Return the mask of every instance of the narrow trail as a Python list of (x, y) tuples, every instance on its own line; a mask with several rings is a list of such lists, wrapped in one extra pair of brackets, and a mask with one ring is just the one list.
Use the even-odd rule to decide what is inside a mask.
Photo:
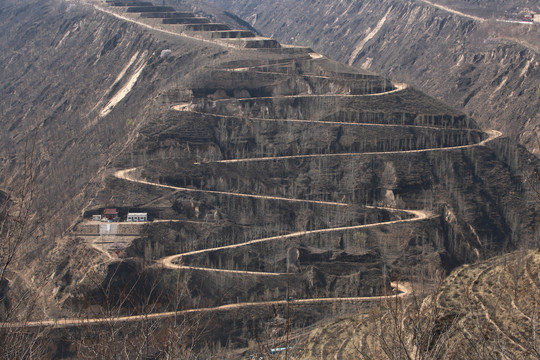
[(480, 22), (485, 22), (486, 20), (482, 18), (464, 13), (450, 8), (439, 4), (433, 3), (432, 1), (424, 0), (420, 0), (420, 1), (437, 8), (442, 10), (456, 15), (474, 20)]
[[(464, 270), (468, 269), (468, 267), (466, 266), (461, 266), (458, 270), (453, 272), (449, 275), (445, 281), (448, 283), (453, 284), (456, 280), (459, 276), (460, 277)], [(441, 304), (440, 298), (446, 290), (445, 288), (441, 288), (435, 298), (435, 304), (439, 307), (443, 309), (449, 310), (451, 308), (449, 307)]]
[(351, 335), (344, 340), (343, 341), (338, 348), (334, 356), (334, 360), (341, 360), (349, 358), (343, 353), (347, 346), (351, 341), (357, 337), (357, 333), (358, 329), (361, 325), (362, 324), (357, 324), (357, 325), (353, 327), (353, 330)]
[[(521, 310), (517, 305), (515, 301), (515, 299), (510, 289), (506, 286), (501, 286), (503, 287), (497, 287), (499, 288), (501, 293), (501, 297), (505, 296), (503, 297), (506, 299), (510, 299), (509, 303), (511, 308), (514, 312), (519, 313), (519, 317), (520, 316), (527, 321), (533, 321), (531, 317), (530, 317)], [(504, 278), (503, 277), (504, 273), (502, 271), (497, 274), (497, 284), (505, 284), (506, 282)], [(501, 303), (504, 304), (504, 301)], [(525, 273), (525, 268), (524, 271)]]
[(520, 349), (521, 351), (526, 352), (526, 349), (520, 344), (511, 336), (504, 331), (500, 327), (493, 318), (494, 318), (495, 313), (490, 311), (486, 306), (482, 300), (481, 292), (476, 290), (476, 286), (481, 283), (480, 279), (493, 269), (494, 266), (499, 266), (501, 263), (497, 263), (491, 267), (487, 267), (481, 270), (475, 278), (471, 282), (469, 289), (469, 293), (471, 293), (474, 297), (480, 306), (485, 317), (487, 321), (495, 330), (497, 332), (501, 334), (510, 341), (510, 343)]
[(525, 273), (528, 278), (532, 284), (532, 286), (534, 289), (534, 291), (538, 293), (540, 297), (540, 287), (535, 278), (532, 274), (530, 262), (534, 258), (530, 257), (526, 260), (525, 265)]

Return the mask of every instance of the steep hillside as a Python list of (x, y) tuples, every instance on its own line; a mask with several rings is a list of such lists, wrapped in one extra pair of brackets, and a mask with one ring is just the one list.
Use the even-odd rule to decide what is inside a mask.
[[(537, 135), (540, 131), (540, 94), (538, 86), (540, 79), (539, 44), (540, 26), (497, 22), (492, 16), (503, 18), (500, 13), (515, 7), (528, 8), (538, 12), (538, 1), (504, 3), (485, 1), (389, 1), (306, 1), (214, 0), (216, 4), (231, 9), (264, 33), (285, 42), (307, 45), (338, 60), (386, 75), (395, 80), (413, 85), (464, 111), (478, 121), (481, 126), (500, 130), (520, 142), (537, 155), (540, 149)], [(452, 13), (453, 8), (462, 13)]]
[(337, 359), (399, 359), (407, 357), (441, 359), (502, 359), (506, 358), (537, 359), (540, 342), (537, 336), (537, 323), (540, 313), (538, 302), (540, 295), (540, 283), (539, 279), (540, 251), (524, 252), (520, 251), (457, 269), (441, 285), (434, 294), (424, 300), (418, 299), (409, 303), (391, 297), (371, 314), (345, 318), (319, 328), (298, 343), (298, 358), (324, 358), (334, 353)]
[[(28, 216), (13, 210), (7, 218), (25, 239), (0, 279), (3, 352), (32, 349), (34, 357), (72, 358), (125, 356), (187, 358), (192, 355), (268, 353), (269, 347), (282, 345), (287, 335), (342, 314), (370, 308), (392, 291), (407, 297), (409, 287), (397, 286), (396, 279), (427, 286), (457, 266), (521, 247), (538, 247), (538, 207), (521, 176), (539, 166), (537, 159), (494, 130), (481, 130), (471, 117), (403, 83), (397, 83), (368, 71), (338, 63), (303, 47), (287, 46), (238, 25), (219, 22), (224, 13), (171, 2), (160, 5), (140, 1), (32, 2), (6, 1), (0, 6), (2, 61), (2, 96), (2, 187), (15, 204), (29, 204)], [(127, 222), (129, 213), (146, 214), (150, 221)], [(3, 233), (1, 250), (10, 249), (10, 237)], [(95, 220), (114, 212), (109, 222)], [(37, 345), (20, 348), (21, 342)]]
[[(179, 76), (193, 70), (197, 60), (223, 51), (221, 47), (187, 38), (181, 43), (170, 41), (172, 35), (150, 31), (97, 10), (90, 4), (56, 1), (34, 2), (7, 2), (2, 3), (0, 44), (4, 50), (0, 55), (2, 64), (0, 105), (2, 116), (2, 126), (0, 150), (2, 162), (2, 188), (17, 199), (24, 183), (31, 181), (33, 210), (27, 236), (26, 252), (19, 274), (32, 284), (40, 284), (39, 309), (47, 312), (49, 303), (55, 304), (54, 297), (66, 279), (45, 280), (68, 265), (81, 270), (99, 260), (97, 256), (88, 256), (89, 249), (82, 243), (62, 237), (101, 187), (108, 165), (130, 142), (142, 122), (156, 112), (155, 99), (161, 88), (160, 84), (174, 73)], [(186, 54), (173, 63), (160, 53), (169, 48)], [(88, 259), (89, 263), (82, 268), (75, 264), (83, 259)]]

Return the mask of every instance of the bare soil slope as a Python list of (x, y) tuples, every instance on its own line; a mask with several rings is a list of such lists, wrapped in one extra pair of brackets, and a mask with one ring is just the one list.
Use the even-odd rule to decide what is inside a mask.
[(217, 0), (212, 2), (229, 8), (266, 34), (285, 42), (307, 45), (338, 60), (386, 75), (395, 80), (416, 86), (474, 117), (482, 127), (497, 129), (519, 141), (535, 154), (540, 152), (537, 135), (540, 131), (540, 96), (538, 85), (540, 77), (539, 52), (540, 24), (531, 25), (496, 22), (497, 18), (504, 19), (504, 10), (528, 8), (538, 13), (538, 1), (533, 2), (447, 1), (329, 1), (322, 2), (300, 1)]
[(304, 353), (297, 358), (325, 357), (334, 354), (337, 359), (371, 358), (380, 359), (428, 356), (434, 359), (501, 359), (511, 357), (523, 359), (537, 359), (539, 342), (536, 334), (536, 324), (540, 315), (538, 304), (540, 293), (539, 269), (540, 253), (536, 250), (516, 252), (455, 270), (434, 293), (425, 299), (416, 299), (403, 302), (398, 299), (390, 299), (369, 315), (346, 318), (321, 327), (314, 331), (303, 341)]
[[(74, 357), (95, 353), (109, 359), (123, 348), (153, 356), (161, 352), (204, 351), (217, 354), (223, 346), (249, 354), (257, 352), (253, 342), (262, 338), (280, 345), (286, 332), (286, 316), (294, 329), (303, 329), (326, 319), (370, 306), (394, 289), (393, 280), (426, 281), (457, 266), (518, 247), (538, 245), (537, 209), (521, 175), (537, 166), (536, 159), (494, 130), (482, 131), (473, 119), (411, 87), (329, 59), (306, 48), (284, 46), (276, 41), (240, 32), (195, 13), (149, 4), (134, 7), (132, 2), (87, 3), (39, 2), (22, 3), (7, 1), (2, 8), (1, 43), (11, 51), (2, 52), (4, 95), (1, 105), (6, 130), (0, 149), (5, 166), (1, 181), (6, 189), (21, 184), (26, 138), (35, 139), (38, 176), (35, 185), (34, 237), (29, 237), (2, 286), (4, 312), (12, 315), (23, 294), (31, 293), (34, 306), (15, 313), (6, 329), (48, 329), (56, 347), (47, 348)], [(123, 221), (129, 212), (147, 212), (152, 221), (141, 225), (105, 223), (105, 230), (90, 219), (110, 206), (117, 209)], [(295, 300), (295, 312), (285, 315)]]

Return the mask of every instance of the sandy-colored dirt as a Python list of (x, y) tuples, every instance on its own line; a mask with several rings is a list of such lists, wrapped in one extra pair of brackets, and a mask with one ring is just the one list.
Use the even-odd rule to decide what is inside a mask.
[[(282, 276), (287, 274), (277, 273), (231, 270), (186, 266), (180, 264), (183, 258), (193, 255), (215, 251), (242, 247), (264, 242), (283, 240), (316, 234), (343, 231), (425, 220), (436, 216), (429, 212), (420, 210), (399, 210), (411, 214), (412, 218), (371, 224), (296, 232), (287, 234), (248, 241), (243, 243), (199, 250), (169, 256), (158, 260), (157, 264), (166, 268), (181, 270), (194, 270), (214, 272), (224, 272), (241, 276)], [(137, 168), (117, 170), (114, 176), (120, 179), (150, 186), (171, 189), (176, 191), (195, 192), (282, 201), (311, 203), (315, 204), (341, 206), (350, 206), (345, 203), (308, 200), (253, 194), (248, 194), (222, 191), (204, 190), (161, 184), (138, 178), (133, 175)], [(143, 315), (147, 318), (164, 318), (186, 313), (219, 311), (231, 309), (286, 304), (285, 300), (279, 301), (251, 302), (231, 304), (210, 308), (191, 309), (180, 312), (168, 312)], [(75, 319), (49, 320), (42, 322), (27, 323), (26, 326), (48, 326), (65, 327), (81, 325), (91, 325), (105, 323), (111, 319), (93, 318), (95, 319)], [(480, 146), (502, 135), (497, 131), (488, 131), (488, 137), (479, 143), (455, 147), (373, 153), (367, 153), (368, 155), (407, 153), (453, 150)], [(302, 299), (294, 300), (298, 304), (333, 302), (351, 302), (374, 301), (387, 297), (384, 296), (376, 296), (372, 297), (359, 297)], [(224, 160), (226, 162), (267, 161), (271, 160), (276, 161), (293, 158), (307, 157), (356, 156), (366, 155), (366, 153), (349, 153), (347, 154), (311, 155)], [(400, 292), (399, 297), (407, 296), (411, 291), (411, 286), (392, 284)], [(126, 316), (113, 319), (118, 322), (135, 321), (140, 320), (143, 316)], [(407, 85), (399, 85), (395, 90), (375, 95), (383, 95), (405, 89)], [(273, 119), (273, 121), (306, 121), (303, 120)], [(190, 108), (184, 105), (176, 110), (184, 111)], [(367, 96), (365, 95), (327, 95), (331, 96)], [(23, 324), (9, 324), (8, 326), (19, 326)], [(300, 97), (305, 95), (293, 96), (292, 97)], [(344, 342), (340, 348), (344, 348)]]
[(439, 4), (437, 4), (427, 0), (420, 0), (423, 2), (434, 7), (438, 8), (442, 10), (459, 16), (468, 18), (477, 21), (482, 22), (486, 21), (485, 19), (475, 16), (467, 14), (464, 13)]
[[(399, 209), (400, 212), (408, 213), (412, 218), (370, 224), (295, 232), (287, 234), (251, 240), (243, 243), (205, 249), (172, 255), (159, 260), (157, 264), (167, 268), (180, 270), (187, 269), (215, 272), (226, 272), (243, 276), (281, 276), (285, 274), (216, 269), (184, 266), (176, 263), (186, 257), (193, 255), (215, 251), (243, 247), (259, 243), (283, 240), (316, 234), (344, 231), (420, 221), (436, 217), (428, 211)], [(121, 322), (136, 321), (142, 319), (155, 319), (190, 313), (220, 311), (232, 309), (267, 306), (286, 304), (286, 300), (276, 301), (249, 302), (230, 304), (209, 308), (190, 309), (177, 312), (167, 312), (142, 315), (107, 318), (74, 319), (47, 320), (39, 322), (4, 324), (5, 327), (32, 326), (30, 327), (43, 326), (68, 327), (72, 326), (102, 324), (112, 321)], [(251, 194), (210, 190), (205, 190), (161, 184), (138, 178), (134, 174), (137, 168), (117, 170), (114, 176), (123, 180), (149, 186), (186, 192), (194, 192), (260, 199), (348, 207), (347, 203), (310, 200), (255, 194)], [(381, 152), (291, 156), (224, 160), (224, 162), (275, 161), (298, 158), (311, 157), (327, 157), (340, 156), (344, 157), (370, 155), (399, 154), (415, 153), (431, 151), (446, 151), (480, 146), (500, 136), (501, 132), (489, 131), (486, 139), (476, 144), (441, 148), (401, 151)], [(386, 296), (374, 296), (372, 297), (357, 297), (300, 299), (293, 301), (297, 304), (377, 301), (388, 297)], [(395, 84), (395, 89), (385, 92), (360, 95), (337, 94), (315, 95), (292, 95), (278, 96), (274, 98), (331, 97), (360, 97), (383, 96), (402, 91), (408, 87), (404, 84)], [(154, 28), (149, 25), (95, 5), (96, 9), (103, 11), (121, 19), (155, 30), (178, 36), (186, 35)], [(399, 297), (408, 296), (411, 292), (411, 287), (407, 284), (400, 284), (392, 283)], [(132, 77), (133, 83), (137, 80), (143, 68), (141, 66)], [(176, 109), (183, 111), (190, 108), (184, 105)], [(131, 85), (129, 81), (125, 89), (128, 93)], [(274, 119), (278, 121), (294, 121), (286, 119)], [(237, 100), (249, 100), (252, 98), (234, 99)], [(229, 100), (217, 100), (217, 102)]]
[[(287, 304), (288, 300), (281, 300), (277, 301), (251, 302), (229, 304), (215, 307), (184, 310), (181, 311), (157, 313), (142, 315), (113, 317), (107, 318), (89, 318), (83, 319), (79, 318), (50, 320), (20, 323), (8, 323), (0, 324), (0, 327), (6, 328), (25, 327), (45, 327), (52, 326), (57, 328), (77, 326), (84, 326), (105, 324), (113, 322), (116, 323), (139, 321), (144, 319), (149, 320), (168, 318), (180, 315), (184, 315), (192, 313), (202, 313), (222, 311), (233, 310), (241, 308), (262, 307)], [(411, 295), (412, 289), (408, 283), (399, 283), (395, 282), (391, 284), (397, 294), (393, 295), (366, 297), (325, 298), (309, 299), (298, 299), (290, 302), (298, 305), (316, 303), (354, 302), (379, 301), (383, 299), (405, 297)]]

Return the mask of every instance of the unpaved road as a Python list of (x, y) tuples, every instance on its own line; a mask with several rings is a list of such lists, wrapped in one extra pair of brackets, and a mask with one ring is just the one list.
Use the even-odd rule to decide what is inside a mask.
[(291, 155), (289, 156), (264, 157), (236, 159), (209, 161), (206, 163), (235, 163), (252, 162), (271, 161), (310, 158), (333, 157), (349, 157), (358, 156), (381, 155), (401, 154), (430, 152), (437, 151), (446, 151), (459, 149), (463, 149), (485, 145), (486, 143), (494, 140), (502, 135), (501, 131), (493, 130), (487, 130), (488, 137), (480, 142), (475, 144), (462, 145), (439, 148), (432, 148), (412, 150), (378, 152), (348, 153), (324, 154)]
[[(379, 223), (305, 231), (298, 232), (252, 240), (247, 242), (187, 252), (166, 257), (157, 261), (158, 265), (166, 268), (178, 270), (191, 270), (227, 273), (252, 276), (282, 276), (287, 274), (279, 273), (233, 270), (187, 266), (175, 263), (189, 256), (216, 251), (232, 249), (266, 242), (283, 240), (316, 234), (351, 230), (423, 220), (434, 217), (431, 213), (419, 210), (401, 210), (412, 215), (412, 218)], [(382, 152), (311, 155), (290, 156), (224, 160), (216, 161), (226, 163), (278, 160), (312, 157), (353, 156), (388, 154), (398, 154), (417, 153), (431, 151), (443, 151), (467, 148), (483, 145), (501, 136), (500, 132), (493, 130), (487, 132), (488, 137), (477, 144), (473, 144), (450, 147), (402, 151)], [(348, 206), (348, 204), (332, 202), (326, 202), (259, 195), (245, 194), (219, 191), (192, 189), (160, 184), (133, 177), (132, 174), (137, 168), (116, 171), (115, 176), (128, 181), (180, 191), (197, 192), (226, 195), (285, 201), (315, 203), (329, 205)], [(345, 298), (319, 299), (300, 300), (304, 302), (327, 301), (359, 301), (372, 300), (376, 298)], [(259, 303), (250, 303), (236, 304), (233, 306), (258, 306), (283, 303), (281, 302), (261, 302)], [(306, 120), (278, 119), (260, 119), (268, 121), (287, 121), (306, 122)], [(403, 90), (407, 86), (398, 86), (395, 90), (375, 95), (382, 95)], [(368, 124), (374, 126), (414, 126), (416, 125)], [(189, 106), (183, 105), (177, 109), (184, 112)], [(301, 97), (305, 95), (292, 95), (282, 97)], [(225, 307), (218, 307), (213, 309), (225, 309), (231, 305), (225, 305)], [(315, 121), (326, 124), (335, 124), (335, 122), (329, 122)], [(345, 123), (349, 125), (367, 125), (365, 124), (357, 124)], [(327, 95), (331, 96), (348, 96), (346, 95)], [(204, 308), (199, 311), (206, 311)]]
[(242, 98), (224, 99), (214, 100), (214, 103), (228, 102), (235, 101), (242, 101), (265, 100), (271, 99), (306, 98), (324, 98), (337, 97), (356, 98), (373, 97), (384, 96), (394, 94), (402, 91), (408, 88), (407, 84), (394, 83), (395, 89), (389, 91), (377, 93), (359, 94), (309, 94), (287, 95), (282, 95), (270, 97), (250, 97)]
[[(330, 125), (340, 125), (362, 127), (394, 127), (417, 128), (429, 129), (438, 131), (455, 130), (461, 130), (475, 132), (482, 132), (478, 129), (458, 128), (423, 125), (401, 124), (392, 124), (370, 123), (338, 121), (324, 120), (302, 119), (270, 118), (250, 117), (246, 119), (253, 121), (274, 122), (308, 123)], [(182, 103), (169, 107), (173, 110), (181, 112), (186, 112), (220, 118), (233, 119), (242, 119), (241, 115), (227, 115), (204, 112), (193, 110), (193, 104), (187, 103)]]
[(467, 14), (464, 13), (439, 4), (437, 4), (427, 0), (419, 0), (427, 4), (440, 9), (447, 12), (463, 17), (465, 17), (479, 22), (483, 22), (486, 21), (485, 19), (475, 16)]
[(317, 234), (361, 229), (418, 221), (436, 217), (435, 215), (429, 212), (420, 210), (399, 210), (415, 216), (411, 218), (378, 223), (360, 225), (345, 227), (340, 227), (297, 232), (259, 239), (252, 240), (247, 242), (193, 251), (174, 255), (158, 260), (159, 264), (166, 268), (173, 269), (191, 269), (215, 272), (232, 273), (250, 275), (274, 276), (287, 275), (284, 273), (277, 273), (231, 270), (185, 266), (174, 263), (177, 261), (181, 261), (184, 257), (211, 252), (215, 251), (232, 249), (267, 242), (283, 240)]
[(311, 299), (297, 299), (289, 302), (285, 300), (274, 301), (252, 302), (237, 303), (208, 308), (191, 309), (172, 312), (155, 313), (142, 315), (126, 316), (114, 316), (103, 318), (89, 318), (85, 319), (79, 318), (64, 319), (0, 324), (0, 328), (39, 327), (49, 327), (62, 328), (78, 326), (86, 326), (106, 324), (116, 324), (128, 322), (141, 321), (156, 320), (191, 314), (216, 312), (221, 311), (228, 311), (247, 308), (260, 307), (264, 307), (289, 304), (294, 306), (318, 303), (357, 302), (370, 302), (409, 296), (412, 291), (410, 284), (404, 282), (402, 283), (392, 282), (391, 285), (398, 294), (392, 295), (365, 297), (323, 298)]
[[(215, 272), (265, 276), (279, 276), (284, 274), (278, 273), (247, 271), (236, 270), (218, 269), (180, 265), (174, 263), (184, 257), (215, 251), (232, 249), (261, 243), (288, 239), (317, 234), (344, 231), (368, 228), (423, 220), (435, 217), (435, 215), (429, 212), (421, 210), (412, 210), (381, 208), (392, 211), (402, 211), (408, 213), (413, 216), (412, 218), (378, 223), (322, 229), (307, 231), (302, 231), (281, 235), (252, 240), (247, 242), (193, 251), (174, 255), (163, 258), (157, 261), (161, 266), (171, 269), (197, 270)], [(313, 203), (313, 200), (307, 200), (286, 198), (270, 196), (235, 193), (223, 192), (218, 192), (211, 190), (203, 190), (170, 186), (135, 178), (129, 175), (138, 168), (131, 168), (133, 169), (120, 170), (115, 173), (115, 177), (133, 182), (147, 185), (167, 188), (184, 191), (191, 191), (236, 196), (254, 197), (262, 199)], [(314, 202), (317, 203), (327, 205), (348, 206), (348, 204), (331, 202)]]
[[(290, 302), (284, 300), (276, 301), (250, 302), (230, 304), (209, 308), (192, 309), (179, 311), (130, 316), (115, 316), (102, 318), (49, 320), (33, 322), (0, 324), (0, 327), (8, 328), (21, 327), (41, 327), (45, 326), (62, 327), (83, 326), (159, 319), (194, 313), (200, 313), (232, 310), (253, 307), (261, 307), (290, 304), (301, 305), (322, 303), (377, 301), (389, 298), (387, 296), (376, 296), (372, 297), (359, 297), (300, 299)], [(270, 276), (281, 276), (285, 274), (232, 270), (214, 269), (179, 265), (174, 262), (188, 256), (215, 251), (237, 248), (265, 242), (284, 240), (309, 235), (359, 229), (425, 220), (436, 216), (431, 213), (419, 210), (399, 210), (414, 216), (408, 219), (398, 220), (379, 223), (296, 232), (282, 235), (253, 240), (243, 243), (193, 251), (166, 257), (156, 262), (165, 268), (176, 269), (234, 273), (241, 275)], [(337, 206), (350, 206), (344, 203), (296, 199), (280, 197), (188, 188), (160, 184), (133, 177), (132, 175), (136, 168), (116, 171), (115, 177), (128, 181), (177, 191), (194, 192), (292, 202), (298, 202)], [(276, 97), (279, 98), (322, 97), (358, 97), (383, 96), (407, 89), (406, 84), (395, 84), (396, 89), (386, 92), (374, 94), (355, 95), (339, 94), (317, 95), (295, 95)], [(192, 37), (182, 34), (157, 28), (106, 9), (94, 4), (95, 8), (123, 20), (157, 31), (175, 36)], [(226, 160), (223, 162), (234, 162), (280, 160), (291, 158), (328, 156), (353, 156), (382, 154), (386, 153), (366, 153), (360, 154), (302, 155), (304, 156), (276, 157), (249, 159)], [(477, 144), (445, 148), (388, 152), (392, 154), (408, 153), (465, 148), (481, 145), (500, 136), (501, 132), (491, 131), (488, 138)], [(412, 291), (410, 285), (391, 283), (399, 294), (394, 297), (408, 296)], [(427, 3), (461, 15), (467, 16), (432, 3), (426, 0), (421, 0)], [(211, 42), (223, 46), (227, 46), (222, 43), (195, 38), (199, 41)], [(234, 100), (251, 100), (247, 98)]]
[(232, 196), (241, 197), (261, 199), (283, 201), (292, 202), (309, 203), (322, 205), (345, 206), (350, 206), (345, 203), (310, 200), (298, 199), (281, 197), (250, 194), (230, 192), (210, 190), (205, 190), (167, 185), (152, 182), (145, 180), (137, 179), (130, 175), (138, 168), (132, 168), (130, 169), (120, 170), (115, 173), (115, 177), (129, 181), (147, 185), (170, 189), (187, 192), (194, 192), (211, 194)]

